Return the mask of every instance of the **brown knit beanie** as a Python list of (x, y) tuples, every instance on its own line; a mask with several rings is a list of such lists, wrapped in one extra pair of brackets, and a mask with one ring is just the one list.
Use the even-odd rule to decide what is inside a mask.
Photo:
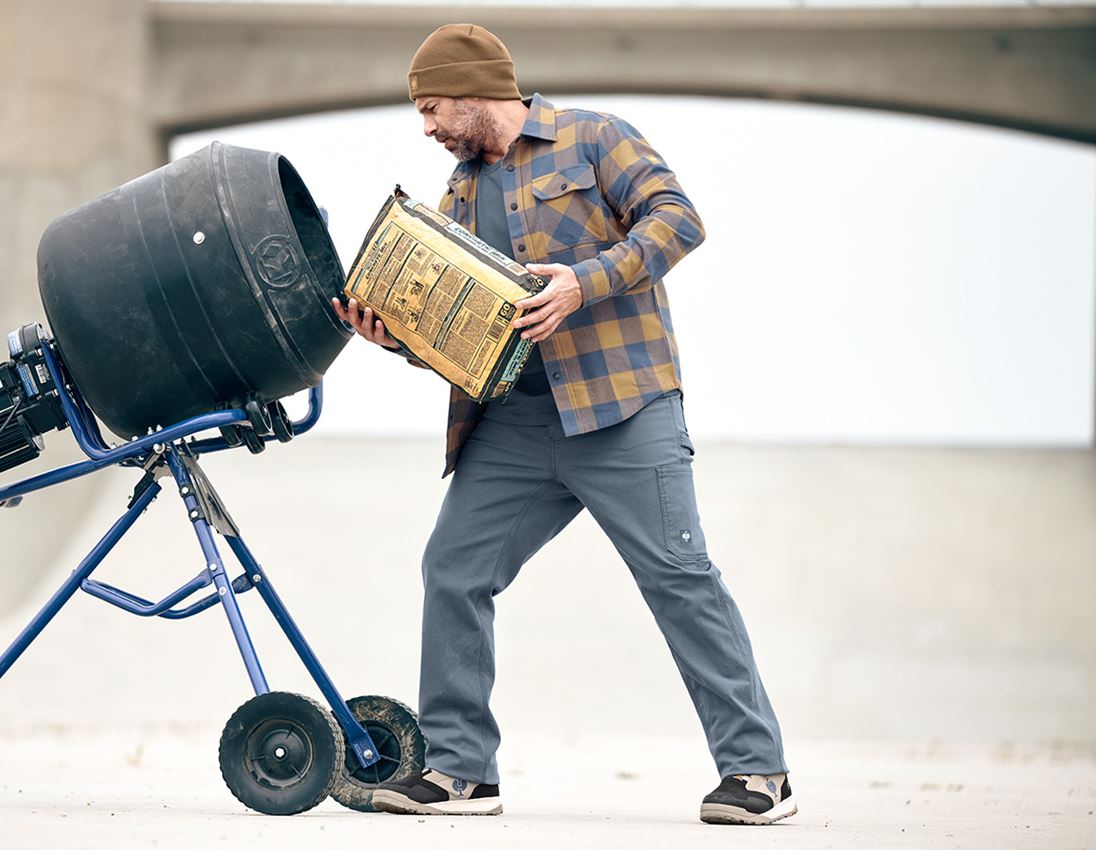
[(481, 26), (465, 23), (444, 25), (431, 33), (417, 50), (412, 60), (408, 76), (408, 90), (411, 101), (423, 96), (478, 97), (503, 100), (520, 99), (521, 95), (516, 83), (513, 61), (507, 49), (500, 39)]

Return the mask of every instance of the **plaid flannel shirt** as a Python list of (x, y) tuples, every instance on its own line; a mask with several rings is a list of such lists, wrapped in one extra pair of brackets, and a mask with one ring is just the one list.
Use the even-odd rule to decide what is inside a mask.
[[(572, 267), (582, 288), (583, 306), (567, 317), (539, 346), (564, 433), (570, 436), (618, 424), (667, 391), (681, 386), (679, 359), (663, 278), (669, 269), (705, 238), (702, 222), (665, 162), (630, 124), (615, 116), (584, 110), (557, 110), (537, 93), (524, 101), (530, 109), (519, 136), (503, 159), (502, 181), (513, 256), (518, 262), (561, 263)], [(475, 234), (475, 208), (478, 161), (459, 163), (437, 208)], [(444, 477), (455, 469), (462, 447), (482, 416), (483, 408), (454, 386), (451, 391)]]

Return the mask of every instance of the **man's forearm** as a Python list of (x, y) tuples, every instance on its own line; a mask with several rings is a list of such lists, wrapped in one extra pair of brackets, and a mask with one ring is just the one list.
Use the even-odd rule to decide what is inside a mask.
[(627, 291), (631, 288), (659, 281), (684, 256), (703, 242), (705, 233), (702, 222), (692, 207), (667, 204), (654, 210), (631, 229), (627, 238), (592, 258), (580, 262), (572, 266), (582, 289), (584, 306)]

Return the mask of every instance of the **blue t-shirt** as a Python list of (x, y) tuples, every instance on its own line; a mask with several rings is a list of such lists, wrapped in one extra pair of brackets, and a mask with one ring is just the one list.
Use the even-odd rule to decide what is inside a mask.
[[(488, 403), (484, 412), (484, 417), (514, 424), (539, 425), (558, 424), (560, 419), (548, 381), (538, 345), (534, 345), (517, 383), (504, 403), (494, 400)], [(510, 258), (513, 253), (506, 217), (504, 194), (501, 177), (503, 159), (489, 165), (481, 159), (476, 201), (476, 236)]]

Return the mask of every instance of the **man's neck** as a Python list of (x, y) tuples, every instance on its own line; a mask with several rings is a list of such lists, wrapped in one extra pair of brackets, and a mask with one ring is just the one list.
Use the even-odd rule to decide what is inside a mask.
[(501, 130), (500, 138), (491, 149), (484, 149), (481, 153), (482, 158), (487, 164), (492, 165), (504, 157), (519, 136), (528, 116), (529, 108), (520, 100), (496, 101), (492, 106), (493, 115)]

